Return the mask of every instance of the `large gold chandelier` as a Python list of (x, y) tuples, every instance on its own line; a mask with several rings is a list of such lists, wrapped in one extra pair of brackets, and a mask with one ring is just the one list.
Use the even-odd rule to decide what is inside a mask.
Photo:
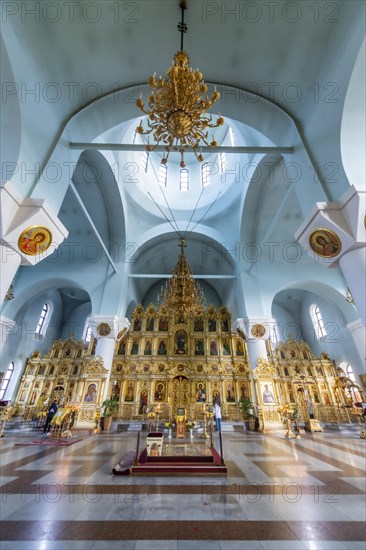
[(172, 65), (167, 71), (168, 79), (166, 80), (160, 76), (158, 80), (154, 75), (149, 77), (148, 82), (151, 88), (151, 93), (149, 97), (149, 109), (145, 108), (144, 103), (141, 97), (136, 101), (137, 107), (148, 116), (148, 129), (143, 129), (142, 120), (136, 130), (139, 135), (153, 134), (155, 144), (150, 144), (149, 139), (145, 151), (152, 151), (161, 143), (165, 145), (165, 155), (160, 162), (167, 165), (169, 154), (171, 150), (179, 151), (181, 155), (180, 167), (185, 168), (184, 155), (187, 147), (191, 147), (198, 161), (202, 162), (204, 158), (199, 150), (200, 146), (204, 144), (214, 148), (218, 144), (213, 137), (209, 143), (208, 128), (213, 128), (223, 125), (224, 119), (219, 115), (215, 123), (211, 115), (207, 117), (206, 113), (219, 98), (221, 94), (216, 90), (209, 96), (207, 92), (207, 86), (202, 79), (202, 74), (199, 69), (193, 70), (189, 66), (189, 57), (183, 49), (183, 35), (188, 30), (184, 20), (185, 0), (181, 0), (179, 4), (182, 12), (182, 19), (178, 26), (181, 36), (181, 49), (175, 54)]
[(194, 280), (191, 268), (184, 254), (184, 248), (186, 245), (185, 239), (181, 238), (179, 242), (181, 249), (179, 258), (173, 269), (172, 275), (162, 296), (162, 304), (161, 308), (168, 312), (173, 310), (181, 314), (194, 315), (199, 315), (203, 313), (205, 306), (205, 300), (203, 292), (199, 284)]

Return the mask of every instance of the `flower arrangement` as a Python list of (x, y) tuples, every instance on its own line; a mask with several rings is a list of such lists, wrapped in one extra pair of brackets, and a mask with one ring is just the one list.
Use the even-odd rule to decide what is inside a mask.
[(80, 406), (75, 404), (70, 404), (72, 405), (68, 405), (67, 408), (71, 411), (69, 412), (76, 413), (80, 411)]
[(164, 423), (164, 425), (167, 429), (172, 430), (170, 429), (174, 428), (174, 424), (170, 421), (168, 421)]
[(279, 413), (281, 417), (281, 421), (285, 424), (290, 419), (294, 419), (298, 418), (298, 416), (299, 412), (297, 406), (293, 407), (290, 403), (286, 403), (282, 405), (281, 405), (277, 408), (277, 412)]
[(196, 427), (196, 422), (192, 421), (187, 421), (186, 424), (187, 429), (190, 430), (194, 430), (192, 429)]

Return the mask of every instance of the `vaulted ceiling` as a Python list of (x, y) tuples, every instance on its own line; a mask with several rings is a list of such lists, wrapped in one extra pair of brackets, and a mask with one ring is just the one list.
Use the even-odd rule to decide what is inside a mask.
[[(27, 13), (27, 2), (8, 8), (2, 28), (2, 56), (7, 104), (2, 123), (3, 129), (10, 137), (2, 147), (3, 158), (9, 163), (22, 161), (29, 167), (38, 162), (42, 171), (50, 160), (78, 165), (69, 178), (63, 171), (61, 182), (53, 186), (38, 182), (36, 177), (14, 173), (13, 181), (23, 195), (46, 196), (69, 231), (71, 241), (100, 239), (109, 251), (117, 241), (133, 247), (133, 264), (122, 267), (134, 281), (134, 291), (138, 300), (150, 299), (162, 276), (170, 273), (178, 254), (176, 228), (180, 232), (193, 231), (188, 238), (187, 255), (195, 274), (213, 276), (205, 282), (221, 300), (230, 295), (230, 286), (243, 268), (226, 250), (235, 251), (238, 243), (269, 240), (283, 243), (291, 239), (312, 204), (319, 200), (337, 200), (348, 186), (340, 152), (340, 132), (344, 100), (355, 61), (364, 37), (364, 3), (356, 0), (313, 3), (305, 2), (217, 2), (189, 1), (185, 18), (188, 25), (185, 44), (192, 66), (200, 68), (206, 82), (218, 87), (222, 97), (213, 111), (226, 117), (225, 127), (215, 135), (219, 143), (228, 144), (228, 128), (235, 130), (236, 146), (279, 147), (268, 155), (227, 153), (227, 174), (213, 170), (210, 186), (202, 192), (199, 166), (192, 155), (187, 155), (191, 189), (186, 193), (179, 192), (179, 167), (173, 154), (168, 166), (168, 183), (164, 193), (158, 183), (160, 153), (151, 153), (148, 172), (142, 170), (142, 152), (89, 148), (71, 149), (68, 142), (130, 144), (140, 117), (135, 101), (139, 92), (146, 94), (146, 80), (151, 73), (164, 74), (179, 46), (177, 27), (180, 11), (176, 0), (101, 2), (80, 1), (76, 3), (39, 3), (39, 15)], [(285, 170), (295, 157), (281, 152), (281, 146), (304, 150), (309, 163), (301, 165), (300, 190), (294, 186), (295, 178)], [(329, 162), (337, 167), (337, 181), (329, 180)], [(217, 153), (205, 155), (207, 161), (218, 167)], [(98, 167), (93, 177), (87, 176), (89, 166)], [(317, 189), (310, 183), (315, 175), (319, 178)], [(157, 274), (155, 280), (143, 276)], [(244, 305), (236, 303), (238, 312)]]

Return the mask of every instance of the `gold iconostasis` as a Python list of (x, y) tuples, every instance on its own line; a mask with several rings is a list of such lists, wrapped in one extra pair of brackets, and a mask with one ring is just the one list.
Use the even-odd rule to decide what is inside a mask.
[(244, 397), (258, 404), (265, 422), (277, 421), (279, 404), (290, 403), (305, 407), (306, 402), (311, 402), (318, 411), (352, 404), (352, 395), (344, 378), (335, 369), (333, 361), (324, 353), (317, 359), (306, 342), (290, 339), (286, 342), (280, 342), (275, 350), (266, 341), (267, 357), (258, 359), (256, 369), (250, 370), (246, 340), (231, 330), (231, 314), (224, 305), (218, 311), (211, 305), (202, 316), (170, 315), (162, 309), (157, 310), (151, 305), (145, 310), (139, 304), (133, 313), (129, 332), (116, 342), (114, 358), (110, 378), (101, 358), (95, 355), (97, 340), (93, 340), (87, 347), (84, 342), (71, 339), (55, 342), (45, 357), (36, 352), (28, 359), (16, 399), (19, 412), (30, 418), (55, 398), (62, 404), (72, 403), (80, 405), (79, 421), (92, 423), (105, 395), (119, 400), (119, 407), (115, 414), (117, 418), (127, 420), (145, 418), (149, 411), (158, 411), (161, 418), (172, 419), (178, 406), (185, 406), (188, 417), (199, 420), (203, 418), (205, 406), (219, 400), (224, 418), (233, 421), (242, 419), (240, 402)]

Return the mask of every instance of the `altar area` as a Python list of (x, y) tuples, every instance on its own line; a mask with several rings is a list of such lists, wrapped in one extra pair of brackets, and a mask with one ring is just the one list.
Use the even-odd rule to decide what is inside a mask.
[(135, 460), (127, 470), (118, 469), (118, 464), (113, 470), (113, 475), (123, 475), (130, 474), (134, 476), (188, 476), (213, 475), (218, 476), (227, 475), (227, 469), (223, 458), (221, 434), (219, 442), (220, 446), (220, 453), (214, 448), (212, 437), (208, 440), (201, 434), (194, 437), (178, 438), (167, 437), (163, 432), (153, 432), (146, 435), (146, 445), (140, 453), (140, 440), (145, 445), (145, 437), (140, 438), (142, 434), (138, 434)]
[[(268, 326), (258, 323), (248, 326), (245, 334), (232, 320), (231, 313), (225, 305), (218, 308), (193, 301), (189, 298), (188, 303), (182, 303), (182, 297), (200, 297), (181, 243), (182, 251), (165, 292), (165, 298), (160, 305), (136, 306), (131, 315), (131, 323), (110, 339), (111, 353), (103, 357), (103, 344), (113, 330), (107, 322), (101, 322), (95, 327), (93, 339), (87, 344), (70, 338), (64, 341), (55, 341), (45, 356), (36, 350), (27, 361), (20, 383), (12, 414), (22, 416), (25, 420), (37, 418), (46, 411), (54, 398), (61, 407), (74, 407), (76, 427), (98, 429), (104, 401), (109, 400), (115, 405), (111, 414), (117, 420), (144, 421), (174, 421), (177, 409), (184, 408), (186, 421), (206, 423), (214, 402), (220, 404), (222, 419), (232, 421), (243, 421), (243, 402), (250, 404), (248, 414), (256, 418), (262, 430), (282, 428), (283, 420), (282, 410), (284, 406), (300, 421), (312, 428), (311, 420), (334, 423), (356, 421), (363, 410), (352, 405), (361, 405), (363, 400), (362, 391), (325, 352), (316, 357), (307, 342), (294, 339), (290, 333), (287, 339), (272, 346)], [(250, 351), (258, 342), (262, 354), (255, 353), (251, 359)], [(177, 433), (184, 434), (183, 423)]]

